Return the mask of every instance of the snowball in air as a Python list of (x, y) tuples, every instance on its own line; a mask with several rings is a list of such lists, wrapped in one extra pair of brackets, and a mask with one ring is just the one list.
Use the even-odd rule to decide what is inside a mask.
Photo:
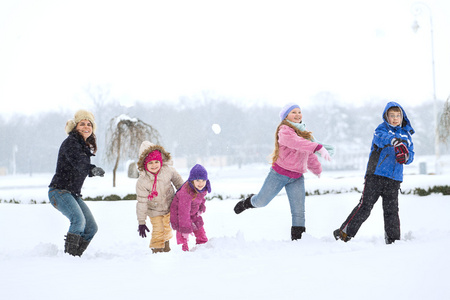
[(216, 124), (213, 124), (212, 127), (212, 129), (215, 134), (219, 134), (221, 132), (221, 128), (220, 125)]

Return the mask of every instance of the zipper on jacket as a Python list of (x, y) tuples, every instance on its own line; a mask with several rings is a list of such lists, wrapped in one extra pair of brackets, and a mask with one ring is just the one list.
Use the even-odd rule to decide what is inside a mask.
[(392, 179), (394, 179), (395, 181), (396, 168), (400, 167), (396, 165), (398, 164), (396, 163), (395, 162), (393, 168)]
[(389, 155), (388, 153), (378, 165), (379, 168), (385, 160), (389, 157)]

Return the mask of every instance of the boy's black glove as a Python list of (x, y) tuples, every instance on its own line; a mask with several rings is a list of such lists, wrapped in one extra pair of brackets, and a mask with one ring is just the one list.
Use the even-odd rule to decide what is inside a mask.
[(405, 164), (407, 162), (409, 154), (409, 152), (406, 146), (402, 143), (398, 143), (395, 147), (395, 149), (396, 161), (401, 164)]

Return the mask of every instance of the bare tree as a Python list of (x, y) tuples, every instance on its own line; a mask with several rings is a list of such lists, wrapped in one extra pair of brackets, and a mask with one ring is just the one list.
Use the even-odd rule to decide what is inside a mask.
[(148, 140), (158, 144), (160, 136), (157, 130), (150, 125), (136, 118), (131, 118), (127, 115), (123, 114), (110, 120), (110, 124), (108, 129), (107, 138), (108, 144), (106, 152), (106, 159), (110, 162), (115, 162), (113, 172), (113, 187), (116, 187), (116, 173), (121, 159), (125, 159), (136, 158), (138, 155), (140, 145), (144, 140)]
[(440, 120), (438, 128), (439, 135), (439, 139), (442, 143), (446, 144), (448, 142), (450, 135), (450, 105), (449, 101), (450, 99), (450, 95), (447, 99), (443, 109), (442, 115), (440, 116)]

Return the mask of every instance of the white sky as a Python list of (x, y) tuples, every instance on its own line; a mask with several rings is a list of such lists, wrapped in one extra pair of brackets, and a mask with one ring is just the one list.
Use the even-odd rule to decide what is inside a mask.
[[(414, 19), (412, 11), (413, 0), (341, 0), (290, 1), (282, 0), (171, 1), (135, 0), (34, 0), (2, 0), (0, 4), (0, 114), (19, 112), (28, 114), (45, 110), (89, 108), (86, 91), (89, 86), (108, 87), (111, 97), (126, 105), (131, 105), (134, 100), (147, 101), (177, 101), (180, 96), (192, 97), (206, 91), (225, 97), (240, 99), (249, 103), (267, 103), (281, 105), (289, 101), (307, 103), (317, 94), (324, 91), (337, 95), (344, 102), (359, 103), (375, 98), (391, 99), (416, 104), (431, 100), (433, 95), (431, 62), (430, 15), (426, 9), (417, 19), (421, 27), (416, 34), (410, 29)], [(446, 0), (424, 1), (431, 10), (434, 32), (437, 98), (445, 100), (450, 94), (450, 2)]]

